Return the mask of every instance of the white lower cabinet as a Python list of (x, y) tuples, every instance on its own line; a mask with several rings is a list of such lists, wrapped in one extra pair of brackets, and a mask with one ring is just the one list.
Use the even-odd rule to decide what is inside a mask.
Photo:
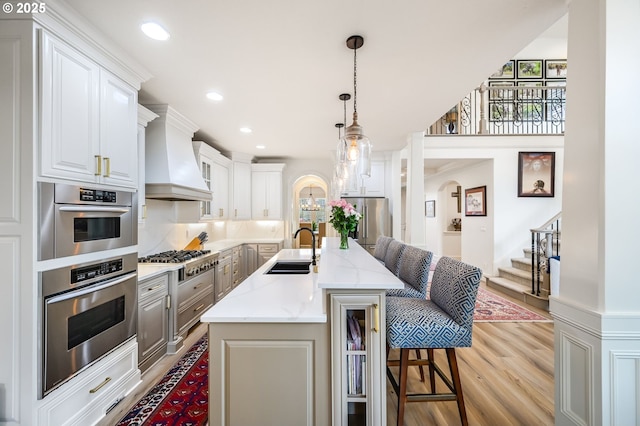
[(143, 373), (166, 354), (168, 341), (168, 274), (162, 274), (161, 276), (145, 280), (140, 281), (138, 285), (138, 326), (137, 330), (139, 367)]
[(74, 425), (83, 426), (95, 424), (109, 411), (140, 383), (140, 372), (137, 365), (137, 341), (133, 337), (125, 343), (49, 394), (45, 399), (45, 403), (39, 407), (37, 425), (43, 425), (70, 426)]
[(386, 403), (383, 393), (385, 389), (385, 361), (383, 357), (383, 349), (385, 340), (384, 291), (352, 292), (331, 292), (329, 296), (331, 309), (332, 373), (333, 425), (355, 426), (360, 425), (378, 426), (386, 425)]
[(280, 247), (279, 244), (273, 243), (261, 243), (263, 244), (258, 244), (257, 248), (258, 252), (257, 267), (258, 268), (280, 251)]

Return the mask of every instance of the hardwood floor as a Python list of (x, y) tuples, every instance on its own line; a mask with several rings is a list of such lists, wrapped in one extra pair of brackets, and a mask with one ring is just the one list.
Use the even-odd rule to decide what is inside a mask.
[[(490, 426), (515, 425), (554, 425), (554, 368), (553, 323), (506, 323), (474, 323), (473, 347), (457, 349), (457, 354), (469, 424)], [(189, 334), (180, 353), (166, 357), (146, 372), (143, 376), (143, 383), (100, 422), (100, 426), (113, 426), (144, 395), (206, 330), (205, 325), (200, 325)], [(455, 425), (460, 423), (456, 402), (435, 402), (425, 403), (415, 402), (407, 404), (405, 411), (405, 426), (444, 425)], [(397, 397), (387, 381), (387, 422), (389, 426), (396, 424)], [(410, 368), (409, 390), (426, 392), (428, 387), (420, 382), (417, 368)], [(447, 372), (444, 351), (436, 351), (436, 359)], [(526, 306), (531, 310), (549, 317), (547, 312)], [(516, 303), (516, 299), (506, 298)], [(438, 388), (445, 386), (440, 382)]]

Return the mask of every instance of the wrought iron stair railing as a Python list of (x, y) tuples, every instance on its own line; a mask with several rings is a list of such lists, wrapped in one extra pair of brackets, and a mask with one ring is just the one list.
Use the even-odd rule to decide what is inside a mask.
[(541, 296), (541, 290), (542, 274), (548, 272), (549, 258), (560, 255), (561, 217), (561, 211), (540, 227), (530, 230), (531, 234), (531, 249), (532, 263), (531, 274), (532, 284), (531, 295)]
[(463, 98), (458, 104), (454, 106), (426, 130), (428, 135), (533, 135), (564, 135), (566, 97), (566, 86), (555, 86), (551, 84), (566, 84), (562, 82), (546, 82), (544, 86), (541, 82), (526, 82), (527, 86), (488, 86), (484, 84)]

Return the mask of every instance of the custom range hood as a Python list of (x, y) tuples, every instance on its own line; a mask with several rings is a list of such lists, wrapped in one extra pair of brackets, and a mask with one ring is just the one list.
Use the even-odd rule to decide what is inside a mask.
[(176, 201), (211, 201), (212, 193), (204, 181), (192, 148), (192, 138), (198, 127), (192, 122), (168, 105), (164, 104), (144, 105), (152, 111), (158, 114), (157, 118), (148, 124), (145, 136), (145, 184), (146, 198)]

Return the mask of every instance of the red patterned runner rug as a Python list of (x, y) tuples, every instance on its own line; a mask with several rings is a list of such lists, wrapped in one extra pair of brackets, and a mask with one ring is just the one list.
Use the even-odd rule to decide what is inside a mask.
[(116, 426), (202, 426), (207, 424), (208, 418), (208, 346), (207, 333), (191, 347), (169, 371), (129, 412)]
[(551, 322), (552, 320), (536, 313), (493, 293), (481, 287), (478, 292), (474, 314), (474, 322)]

